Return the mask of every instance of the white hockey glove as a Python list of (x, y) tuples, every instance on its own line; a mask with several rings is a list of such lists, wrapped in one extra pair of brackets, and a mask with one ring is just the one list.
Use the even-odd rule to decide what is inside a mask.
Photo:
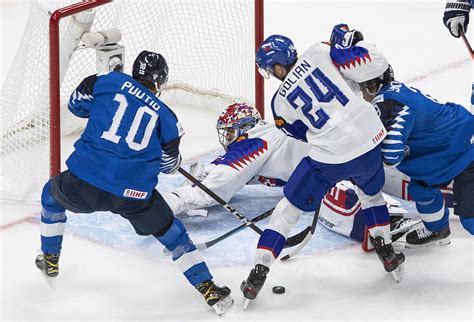
[[(202, 162), (198, 160), (199, 161), (194, 161), (190, 166), (190, 168), (189, 173), (198, 180), (201, 181), (205, 179), (215, 166), (214, 164), (210, 164), (206, 165)], [(184, 180), (182, 184), (180, 185), (183, 186), (192, 185), (192, 183), (188, 180)]]
[(447, 0), (447, 2), (443, 18), (443, 22), (450, 32), (454, 37), (459, 38), (461, 34), (461, 29), (466, 33), (469, 22), (469, 14), (471, 9), (471, 5), (470, 1), (462, 0)]

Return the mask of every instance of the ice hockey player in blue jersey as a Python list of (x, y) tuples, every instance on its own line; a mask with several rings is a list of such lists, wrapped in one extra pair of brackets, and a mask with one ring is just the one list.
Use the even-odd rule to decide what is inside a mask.
[(409, 196), (413, 199), (427, 229), (423, 228), (413, 231), (406, 236), (407, 247), (425, 246), (435, 244), (448, 244), (450, 232), (448, 218), (449, 212), (445, 204), (440, 189), (447, 186), (453, 180), (454, 213), (459, 216), (463, 227), (474, 235), (474, 147), (472, 140), (474, 133), (474, 116), (464, 107), (454, 103), (442, 103), (416, 89), (394, 80), (393, 70), (390, 65), (386, 70), (379, 69), (378, 77), (361, 81), (360, 85), (365, 98), (375, 106), (388, 132), (382, 146), (383, 160), (385, 164), (396, 167), (403, 173), (411, 177), (408, 189)]
[(272, 76), (282, 82), (272, 99), (272, 110), (276, 125), (288, 135), (307, 142), (309, 146), (308, 156), (302, 159), (290, 177), (284, 189), (284, 197), (276, 206), (269, 223), (263, 232), (258, 242), (255, 258), (255, 266), (241, 285), (241, 289), (246, 300), (254, 300), (262, 288), (273, 262), (280, 255), (291, 227), (295, 225), (303, 212), (317, 212), (325, 194), (341, 180), (351, 180), (355, 185), (374, 247), (386, 271), (392, 273), (398, 282), (401, 278), (399, 274), (404, 258), (403, 254), (395, 252), (391, 244), (389, 216), (381, 191), (384, 181), (384, 173), (380, 150), (380, 144), (386, 133), (383, 125), (372, 107), (353, 91), (331, 60), (330, 49), (337, 46), (346, 47), (360, 40), (360, 33), (336, 26), (331, 36), (332, 44), (316, 43), (299, 57), (291, 40), (285, 36), (273, 35), (264, 40), (256, 54), (256, 62), (262, 75), (266, 78)]
[(41, 200), (42, 204), (41, 221), (41, 253), (36, 260), (36, 265), (49, 278), (57, 277), (59, 270), (58, 265), (66, 220), (65, 209), (77, 213), (90, 213), (96, 211), (110, 211), (128, 219), (138, 235), (152, 235), (170, 251), (172, 258), (189, 282), (202, 294), (208, 305), (212, 306), (218, 314), (224, 313), (233, 303), (229, 287), (220, 287), (215, 284), (205, 262), (190, 239), (184, 226), (173, 214), (167, 203), (156, 189), (159, 173), (169, 174), (177, 171), (181, 161), (179, 145), (183, 131), (175, 115), (158, 97), (168, 78), (168, 66), (164, 56), (143, 50), (137, 57), (133, 65), (133, 77), (120, 72), (112, 72), (86, 77), (72, 94), (69, 101), (69, 110), (76, 116), (89, 119), (81, 138), (75, 144), (75, 149), (66, 162), (69, 169), (50, 179), (43, 189)]

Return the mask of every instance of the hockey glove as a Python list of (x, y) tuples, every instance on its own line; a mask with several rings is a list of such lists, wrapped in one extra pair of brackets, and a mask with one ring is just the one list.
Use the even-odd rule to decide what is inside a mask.
[(349, 48), (354, 45), (359, 41), (363, 40), (363, 36), (361, 32), (355, 29), (350, 30), (347, 24), (342, 23), (337, 25), (333, 28), (332, 33), (330, 38), (331, 46), (340, 49), (345, 49)]
[(466, 33), (469, 21), (469, 15), (471, 7), (471, 2), (464, 0), (447, 0), (447, 2), (443, 18), (443, 22), (450, 32), (454, 37), (459, 38), (461, 34), (461, 29)]

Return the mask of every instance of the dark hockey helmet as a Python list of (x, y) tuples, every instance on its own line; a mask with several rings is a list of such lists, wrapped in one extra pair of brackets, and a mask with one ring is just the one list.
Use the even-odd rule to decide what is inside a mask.
[(388, 84), (394, 80), (394, 73), (393, 69), (390, 64), (389, 64), (387, 69), (379, 76), (377, 77), (361, 83), (359, 84), (361, 90), (364, 94), (368, 94), (373, 97), (374, 96), (376, 96), (383, 87)]
[(251, 129), (262, 119), (257, 109), (250, 105), (243, 103), (235, 103), (226, 108), (218, 119), (216, 127), (218, 134), (219, 141), (225, 149)]
[(294, 46), (292, 41), (287, 37), (280, 35), (272, 35), (263, 41), (256, 53), (256, 63), (262, 76), (267, 79), (272, 75), (274, 75), (274, 65), (279, 64), (287, 68), (295, 63), (297, 59), (297, 51)]
[(161, 54), (148, 51), (145, 50), (140, 53), (135, 60), (133, 66), (132, 77), (143, 84), (147, 87), (153, 86), (157, 91), (158, 97), (161, 93), (161, 91), (166, 84), (168, 79), (168, 65), (165, 59)]

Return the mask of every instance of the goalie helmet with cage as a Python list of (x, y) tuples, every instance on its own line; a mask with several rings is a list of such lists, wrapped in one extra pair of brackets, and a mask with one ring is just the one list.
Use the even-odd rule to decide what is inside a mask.
[(242, 103), (236, 103), (227, 107), (222, 113), (217, 122), (216, 128), (218, 133), (219, 141), (225, 149), (243, 135), (255, 126), (261, 119), (260, 114), (256, 108), (250, 105)]
[(137, 57), (134, 62), (133, 67), (132, 77), (150, 89), (155, 88), (157, 92), (157, 96), (161, 95), (161, 91), (167, 83), (169, 70), (168, 65), (165, 59), (161, 54), (148, 51), (144, 50)]

